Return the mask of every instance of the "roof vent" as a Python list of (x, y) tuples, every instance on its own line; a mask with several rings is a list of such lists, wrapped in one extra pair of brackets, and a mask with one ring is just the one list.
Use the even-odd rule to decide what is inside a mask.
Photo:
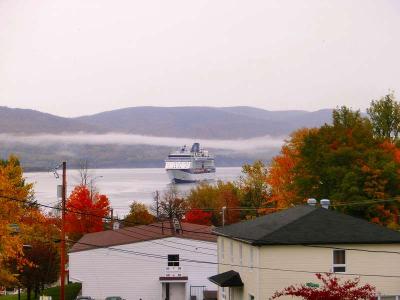
[(313, 198), (309, 198), (308, 200), (307, 198), (307, 204), (310, 206), (316, 206), (317, 202), (317, 200)]
[(329, 209), (330, 204), (330, 200), (328, 199), (321, 199), (320, 202), (322, 208)]

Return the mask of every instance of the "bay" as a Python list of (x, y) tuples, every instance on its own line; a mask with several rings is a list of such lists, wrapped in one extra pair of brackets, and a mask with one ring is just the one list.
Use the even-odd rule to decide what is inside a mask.
[[(156, 191), (162, 192), (168, 189), (170, 182), (168, 176), (163, 168), (134, 168), (130, 169), (93, 169), (88, 171), (93, 184), (97, 191), (108, 196), (111, 204), (114, 209), (115, 214), (120, 217), (124, 216), (129, 210), (129, 206), (134, 199), (147, 205), (152, 205), (154, 193)], [(57, 197), (57, 185), (61, 183), (61, 175), (58, 179), (50, 172), (25, 172), (26, 181), (34, 183), (35, 198), (38, 203), (51, 206), (56, 205), (59, 200)], [(216, 178), (223, 181), (233, 181), (239, 178), (241, 171), (241, 167), (222, 167), (217, 169)], [(79, 184), (80, 178), (78, 170), (67, 170), (67, 195), (71, 192), (75, 186)], [(195, 187), (196, 183), (180, 184), (176, 185), (180, 194), (185, 194)]]

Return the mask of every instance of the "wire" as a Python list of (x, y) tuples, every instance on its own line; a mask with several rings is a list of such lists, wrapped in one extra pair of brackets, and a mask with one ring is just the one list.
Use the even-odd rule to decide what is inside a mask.
[[(186, 259), (182, 258), (181, 261), (193, 263), (203, 264), (222, 265), (234, 267), (243, 267), (252, 269), (256, 269), (276, 271), (286, 272), (315, 274), (316, 273), (323, 273), (325, 272), (318, 271), (298, 270), (292, 269), (276, 268), (260, 267), (231, 264), (216, 262), (206, 261), (200, 260)], [(58, 239), (54, 239), (54, 241), (66, 241), (88, 246), (96, 248), (106, 249), (112, 251), (140, 256), (148, 257), (152, 258), (165, 259), (169, 257), (156, 254), (135, 251), (106, 246), (103, 246), (90, 243), (84, 243), (84, 242), (67, 239), (62, 240)], [(372, 274), (350, 273), (342, 273), (339, 275), (346, 276), (360, 276), (371, 277), (394, 278), (400, 278), (400, 275), (392, 275)], [(400, 254), (400, 252), (389, 252), (391, 253)], [(351, 249), (354, 250), (360, 251), (360, 249)], [(345, 247), (340, 249), (346, 249)], [(377, 250), (373, 252), (378, 252)]]
[[(375, 251), (370, 251), (366, 249), (344, 248), (339, 248), (343, 250), (356, 251), (370, 252), (381, 253), (385, 253), (400, 254), (400, 252), (390, 252), (377, 250)], [(71, 209), (64, 209), (68, 212), (84, 215), (96, 217), (111, 220), (113, 219), (110, 217), (106, 217), (84, 212), (69, 210)], [(205, 235), (218, 235), (213, 232), (206, 232), (190, 230), (185, 230), (183, 231)], [(24, 203), (29, 202), (29, 201), (17, 199), (12, 197), (4, 196), (0, 195), (0, 198), (4, 198), (6, 199), (18, 201)], [(36, 203), (30, 203), (30, 204), (59, 210), (63, 209), (59, 207), (52, 207), (47, 205)], [(162, 229), (162, 227), (155, 224), (149, 224), (145, 226), (148, 226), (157, 228)], [(116, 219), (118, 221), (125, 223), (138, 225), (134, 223)], [(246, 239), (247, 241), (251, 241), (253, 242), (257, 241), (259, 242), (263, 240), (250, 239)], [(335, 247), (323, 246), (331, 249), (340, 249)], [(173, 230), (173, 227), (165, 227), (165, 229)], [(314, 246), (312, 245), (302, 245), (305, 246)], [(393, 199), (391, 201), (397, 200), (399, 199)], [(144, 230), (146, 230), (142, 228), (136, 227)], [(390, 200), (385, 200), (388, 201)], [(153, 231), (148, 231), (151, 232)], [(135, 233), (138, 234), (140, 233)], [(163, 245), (166, 246), (168, 245)]]
[[(234, 264), (230, 264), (217, 262), (190, 259), (180, 258), (180, 261), (202, 264), (221, 265), (235, 267), (243, 267), (253, 269), (267, 270), (276, 271), (298, 273), (306, 273), (310, 274), (323, 273), (327, 273), (323, 271), (314, 271), (302, 270), (279, 268), (259, 267)], [(112, 251), (140, 256), (161, 259), (166, 259), (169, 257), (162, 255), (144, 252), (135, 251), (112, 247), (103, 246), (99, 245), (66, 239), (65, 241), (71, 242), (96, 248), (105, 249)], [(361, 276), (370, 277), (393, 278), (399, 278), (400, 280), (400, 275), (390, 275), (374, 274), (352, 273), (340, 273), (341, 276)]]

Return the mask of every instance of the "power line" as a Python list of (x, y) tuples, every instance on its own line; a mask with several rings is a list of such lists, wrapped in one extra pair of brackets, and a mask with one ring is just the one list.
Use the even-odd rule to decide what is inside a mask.
[[(315, 271), (303, 270), (280, 268), (276, 268), (262, 267), (232, 264), (200, 260), (180, 258), (180, 262), (181, 261), (192, 263), (204, 264), (217, 265), (221, 265), (235, 267), (242, 267), (251, 269), (255, 269), (286, 272), (315, 274), (318, 273), (327, 273), (323, 271)], [(104, 249), (117, 252), (139, 256), (152, 258), (163, 259), (167, 259), (168, 256), (144, 252), (135, 251), (112, 247), (99, 245), (95, 244), (67, 239), (65, 241), (71, 242), (100, 249)], [(359, 276), (370, 277), (393, 278), (400, 278), (400, 275), (392, 275), (374, 274), (352, 273), (340, 273), (340, 276)], [(54, 241), (61, 241), (58, 239), (54, 239)]]
[[(394, 252), (378, 250), (371, 251), (366, 249), (346, 248), (339, 248), (343, 250), (356, 251), (368, 252), (383, 253), (400, 254), (400, 252)], [(78, 214), (111, 220), (113, 220), (109, 217), (103, 216), (78, 211), (74, 211), (69, 209), (65, 209), (65, 211)], [(185, 229), (184, 231), (197, 234), (208, 235), (219, 235), (213, 232), (208, 232), (189, 230)], [(0, 198), (4, 198), (6, 199), (18, 201), (24, 203), (29, 202), (29, 201), (17, 199), (12, 197), (2, 196), (0, 194)], [(59, 207), (52, 207), (47, 205), (36, 203), (28, 203), (31, 204), (58, 210), (63, 210)], [(149, 224), (145, 226), (158, 228), (159, 229), (164, 228), (155, 224)], [(150, 231), (139, 226), (135, 226), (135, 228), (150, 232), (155, 233), (157, 232)], [(131, 224), (136, 225), (137, 224), (123, 220), (116, 219), (123, 223)], [(245, 239), (248, 241), (257, 241), (259, 242), (263, 240), (249, 239)], [(338, 247), (334, 247), (324, 246), (326, 248), (335, 249), (339, 249)], [(173, 228), (167, 226), (163, 229), (173, 230)], [(312, 245), (302, 245), (311, 247)], [(398, 201), (397, 199), (392, 199), (391, 201), (395, 200)], [(130, 231), (126, 227), (125, 230)], [(142, 236), (146, 236), (143, 233)], [(136, 234), (141, 234), (136, 232)], [(132, 237), (134, 236), (129, 236)]]

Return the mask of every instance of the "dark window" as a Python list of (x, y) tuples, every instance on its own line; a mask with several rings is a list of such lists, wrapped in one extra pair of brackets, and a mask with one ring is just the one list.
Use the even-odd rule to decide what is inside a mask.
[(174, 254), (172, 255), (168, 255), (168, 266), (179, 266), (179, 256), (178, 254)]
[(335, 273), (345, 272), (346, 271), (346, 267), (345, 266), (341, 267), (337, 266), (334, 266), (333, 271)]
[(335, 266), (337, 264), (342, 264), (344, 265), (346, 263), (345, 258), (345, 250), (334, 250), (334, 262)]
[(333, 253), (333, 272), (346, 272), (346, 254), (345, 250), (334, 250)]

